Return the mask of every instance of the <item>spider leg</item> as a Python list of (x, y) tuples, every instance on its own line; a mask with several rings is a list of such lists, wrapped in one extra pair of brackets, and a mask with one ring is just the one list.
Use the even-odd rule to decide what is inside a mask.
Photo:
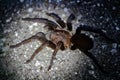
[(74, 14), (70, 14), (70, 15), (67, 20), (67, 29), (70, 31), (72, 31), (72, 22), (71, 24), (72, 20), (73, 20), (75, 19), (75, 15)]
[[(51, 29), (51, 28), (54, 29), (58, 27), (58, 25), (56, 23), (45, 18), (22, 18), (22, 20), (27, 21), (37, 22), (47, 24), (44, 26), (47, 26)], [(48, 25), (49, 25), (50, 26), (48, 26)]]
[(48, 24), (47, 24), (43, 27), (46, 28), (49, 30), (55, 30), (57, 28)]
[(32, 61), (37, 54), (44, 48), (45, 48), (45, 47), (48, 43), (49, 42), (46, 42), (42, 43), (40, 47), (36, 49), (36, 50), (32, 55), (30, 58), (31, 59), (29, 59), (25, 62), (26, 64)]
[(87, 55), (91, 60), (92, 58), (92, 60), (98, 68), (102, 73), (108, 74), (108, 72), (104, 70), (102, 66), (100, 65), (99, 65), (98, 61), (94, 55), (88, 51), (87, 51), (80, 49), (81, 51), (85, 53), (85, 55)]
[(113, 42), (118, 43), (117, 41), (108, 37), (104, 31), (105, 30), (99, 29), (101, 28), (96, 28), (89, 26), (83, 25), (81, 25), (77, 28), (76, 33), (80, 34), (81, 30), (88, 31), (90, 31), (98, 34), (102, 36), (106, 39)]
[(49, 16), (50, 16), (55, 19), (58, 24), (63, 28), (65, 28), (66, 24), (65, 26), (65, 23), (57, 14), (53, 13), (45, 13)]
[(62, 44), (62, 42), (58, 42), (56, 47), (52, 55), (52, 58), (51, 58), (49, 66), (47, 70), (49, 71), (51, 68), (53, 64), (53, 60), (55, 59), (56, 54), (60, 48)]
[(26, 44), (32, 41), (33, 40), (37, 39), (41, 41), (42, 42), (46, 40), (45, 38), (45, 34), (41, 32), (38, 33), (31, 37), (22, 41), (19, 43), (14, 45), (10, 45), (10, 48), (13, 48), (18, 47), (24, 44)]
[(53, 49), (57, 48), (56, 47), (56, 45), (52, 42), (50, 40), (47, 46)]

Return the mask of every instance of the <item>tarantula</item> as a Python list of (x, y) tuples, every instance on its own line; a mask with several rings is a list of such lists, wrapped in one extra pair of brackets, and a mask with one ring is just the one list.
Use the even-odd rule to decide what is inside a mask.
[[(45, 18), (22, 18), (22, 20), (27, 21), (37, 22), (44, 23), (46, 28), (48, 29), (48, 33), (46, 34), (42, 33), (44, 32), (39, 32), (31, 37), (20, 42), (20, 43), (13, 45), (10, 46), (10, 48), (12, 48), (19, 47), (19, 46), (27, 43), (35, 39), (40, 40), (38, 41), (42, 42), (41, 47), (40, 45), (32, 55), (25, 63), (28, 63), (32, 61), (35, 56), (36, 55), (45, 47), (47, 46), (53, 49), (54, 49), (54, 51), (51, 58), (49, 66), (47, 70), (49, 71), (51, 68), (53, 64), (53, 60), (54, 60), (56, 55), (59, 49), (60, 50), (64, 50), (68, 48), (70, 48), (72, 50), (79, 49), (92, 59), (99, 68), (100, 69), (102, 70), (101, 66), (98, 63), (96, 59), (89, 51), (89, 50), (93, 48), (93, 41), (90, 37), (85, 35), (86, 34), (81, 33), (81, 30), (87, 31), (91, 31), (97, 33), (98, 33), (108, 39), (110, 39), (106, 36), (105, 36), (104, 32), (100, 29), (96, 29), (89, 26), (84, 25), (80, 25), (76, 30), (76, 33), (74, 34), (71, 33), (72, 29), (72, 25), (71, 21), (75, 19), (75, 15), (71, 14), (69, 16), (67, 19), (66, 24), (57, 14), (53, 13), (47, 13), (45, 14), (53, 18), (56, 22), (54, 22)], [(65, 27), (66, 29), (66, 30), (64, 29)]]

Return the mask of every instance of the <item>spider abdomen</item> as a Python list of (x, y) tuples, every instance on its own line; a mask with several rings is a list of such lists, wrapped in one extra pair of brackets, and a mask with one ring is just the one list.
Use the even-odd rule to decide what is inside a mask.
[(78, 34), (80, 35), (76, 34), (72, 36), (74, 37), (71, 38), (71, 42), (75, 45), (74, 46), (82, 50), (86, 50), (86, 51), (91, 49), (92, 47), (93, 49), (93, 41), (90, 37), (85, 35), (86, 34)]

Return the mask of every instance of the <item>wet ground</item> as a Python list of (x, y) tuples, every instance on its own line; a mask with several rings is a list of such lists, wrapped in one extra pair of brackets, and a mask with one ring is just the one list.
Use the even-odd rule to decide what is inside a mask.
[[(112, 1), (96, 0), (88, 1), (90, 0), (65, 0), (67, 1), (59, 0), (52, 1), (50, 0), (24, 0), (16, 0), (12, 1), (2, 0), (0, 2), (1, 11), (0, 18), (0, 33), (1, 31), (0, 38), (0, 65), (1, 63), (0, 70), (0, 79), (3, 80), (119, 80), (120, 76), (120, 36), (120, 25), (119, 21), (120, 17), (120, 2), (117, 0)], [(92, 26), (96, 28), (103, 29), (106, 33), (107, 36), (115, 41), (116, 42), (112, 42), (106, 39), (98, 34), (92, 32), (86, 31), (82, 31), (87, 35), (88, 35), (93, 39), (94, 43), (94, 47), (90, 51), (96, 58), (98, 63), (102, 66), (105, 71), (109, 73), (106, 74), (101, 72), (96, 65), (93, 60), (84, 54), (84, 53), (77, 49), (78, 50), (72, 50), (68, 49), (64, 51), (59, 51), (57, 54), (56, 59), (50, 71), (47, 71), (47, 70), (51, 56), (53, 51), (52, 49), (47, 47), (40, 52), (39, 53), (32, 62), (28, 64), (24, 64), (25, 61), (30, 58), (30, 57), (35, 50), (41, 44), (40, 42), (36, 40), (32, 42), (25, 45), (23, 45), (17, 48), (11, 49), (9, 47), (10, 45), (15, 44), (21, 41), (30, 37), (38, 32), (42, 32), (47, 33), (47, 29), (43, 28), (45, 24), (39, 23), (28, 22), (21, 20), (21, 18), (28, 17), (35, 18), (33, 17), (40, 18), (46, 18), (50, 20), (54, 21), (52, 18), (46, 15), (46, 12), (53, 12), (57, 14), (65, 21), (72, 12), (77, 18), (72, 22), (73, 24), (73, 29), (72, 33), (74, 34), (76, 29), (81, 25), (85, 25)]]

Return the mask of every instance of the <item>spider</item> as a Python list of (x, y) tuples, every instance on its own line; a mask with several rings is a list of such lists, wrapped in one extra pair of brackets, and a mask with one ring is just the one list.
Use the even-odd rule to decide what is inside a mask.
[(91, 49), (92, 49), (94, 44), (92, 39), (88, 36), (83, 33), (81, 33), (81, 30), (95, 32), (93, 33), (98, 33), (106, 38), (110, 40), (101, 29), (93, 28), (89, 26), (84, 25), (80, 25), (76, 30), (76, 33), (74, 34), (71, 33), (72, 29), (72, 20), (75, 20), (76, 18), (74, 14), (70, 14), (69, 17), (68, 17), (66, 22), (63, 21), (57, 14), (53, 13), (47, 13), (45, 14), (53, 18), (56, 22), (54, 22), (45, 18), (23, 18), (21, 19), (25, 21), (29, 21), (43, 23), (46, 25), (44, 27), (48, 29), (48, 32), (46, 34), (42, 32), (39, 32), (34, 35), (31, 37), (22, 41), (19, 43), (14, 45), (10, 45), (10, 48), (13, 48), (18, 47), (29, 42), (30, 42), (35, 39), (39, 40), (42, 44), (37, 48), (30, 58), (31, 59), (29, 59), (24, 63), (28, 63), (31, 62), (38, 53), (47, 46), (53, 49), (54, 50), (51, 58), (50, 63), (47, 70), (49, 71), (51, 68), (53, 64), (53, 60), (54, 60), (56, 55), (59, 50), (64, 50), (68, 48), (72, 49), (70, 50), (74, 50), (78, 49), (85, 53), (85, 54), (93, 60), (100, 70), (101, 69), (103, 71), (102, 67), (98, 64), (97, 59), (88, 51)]

